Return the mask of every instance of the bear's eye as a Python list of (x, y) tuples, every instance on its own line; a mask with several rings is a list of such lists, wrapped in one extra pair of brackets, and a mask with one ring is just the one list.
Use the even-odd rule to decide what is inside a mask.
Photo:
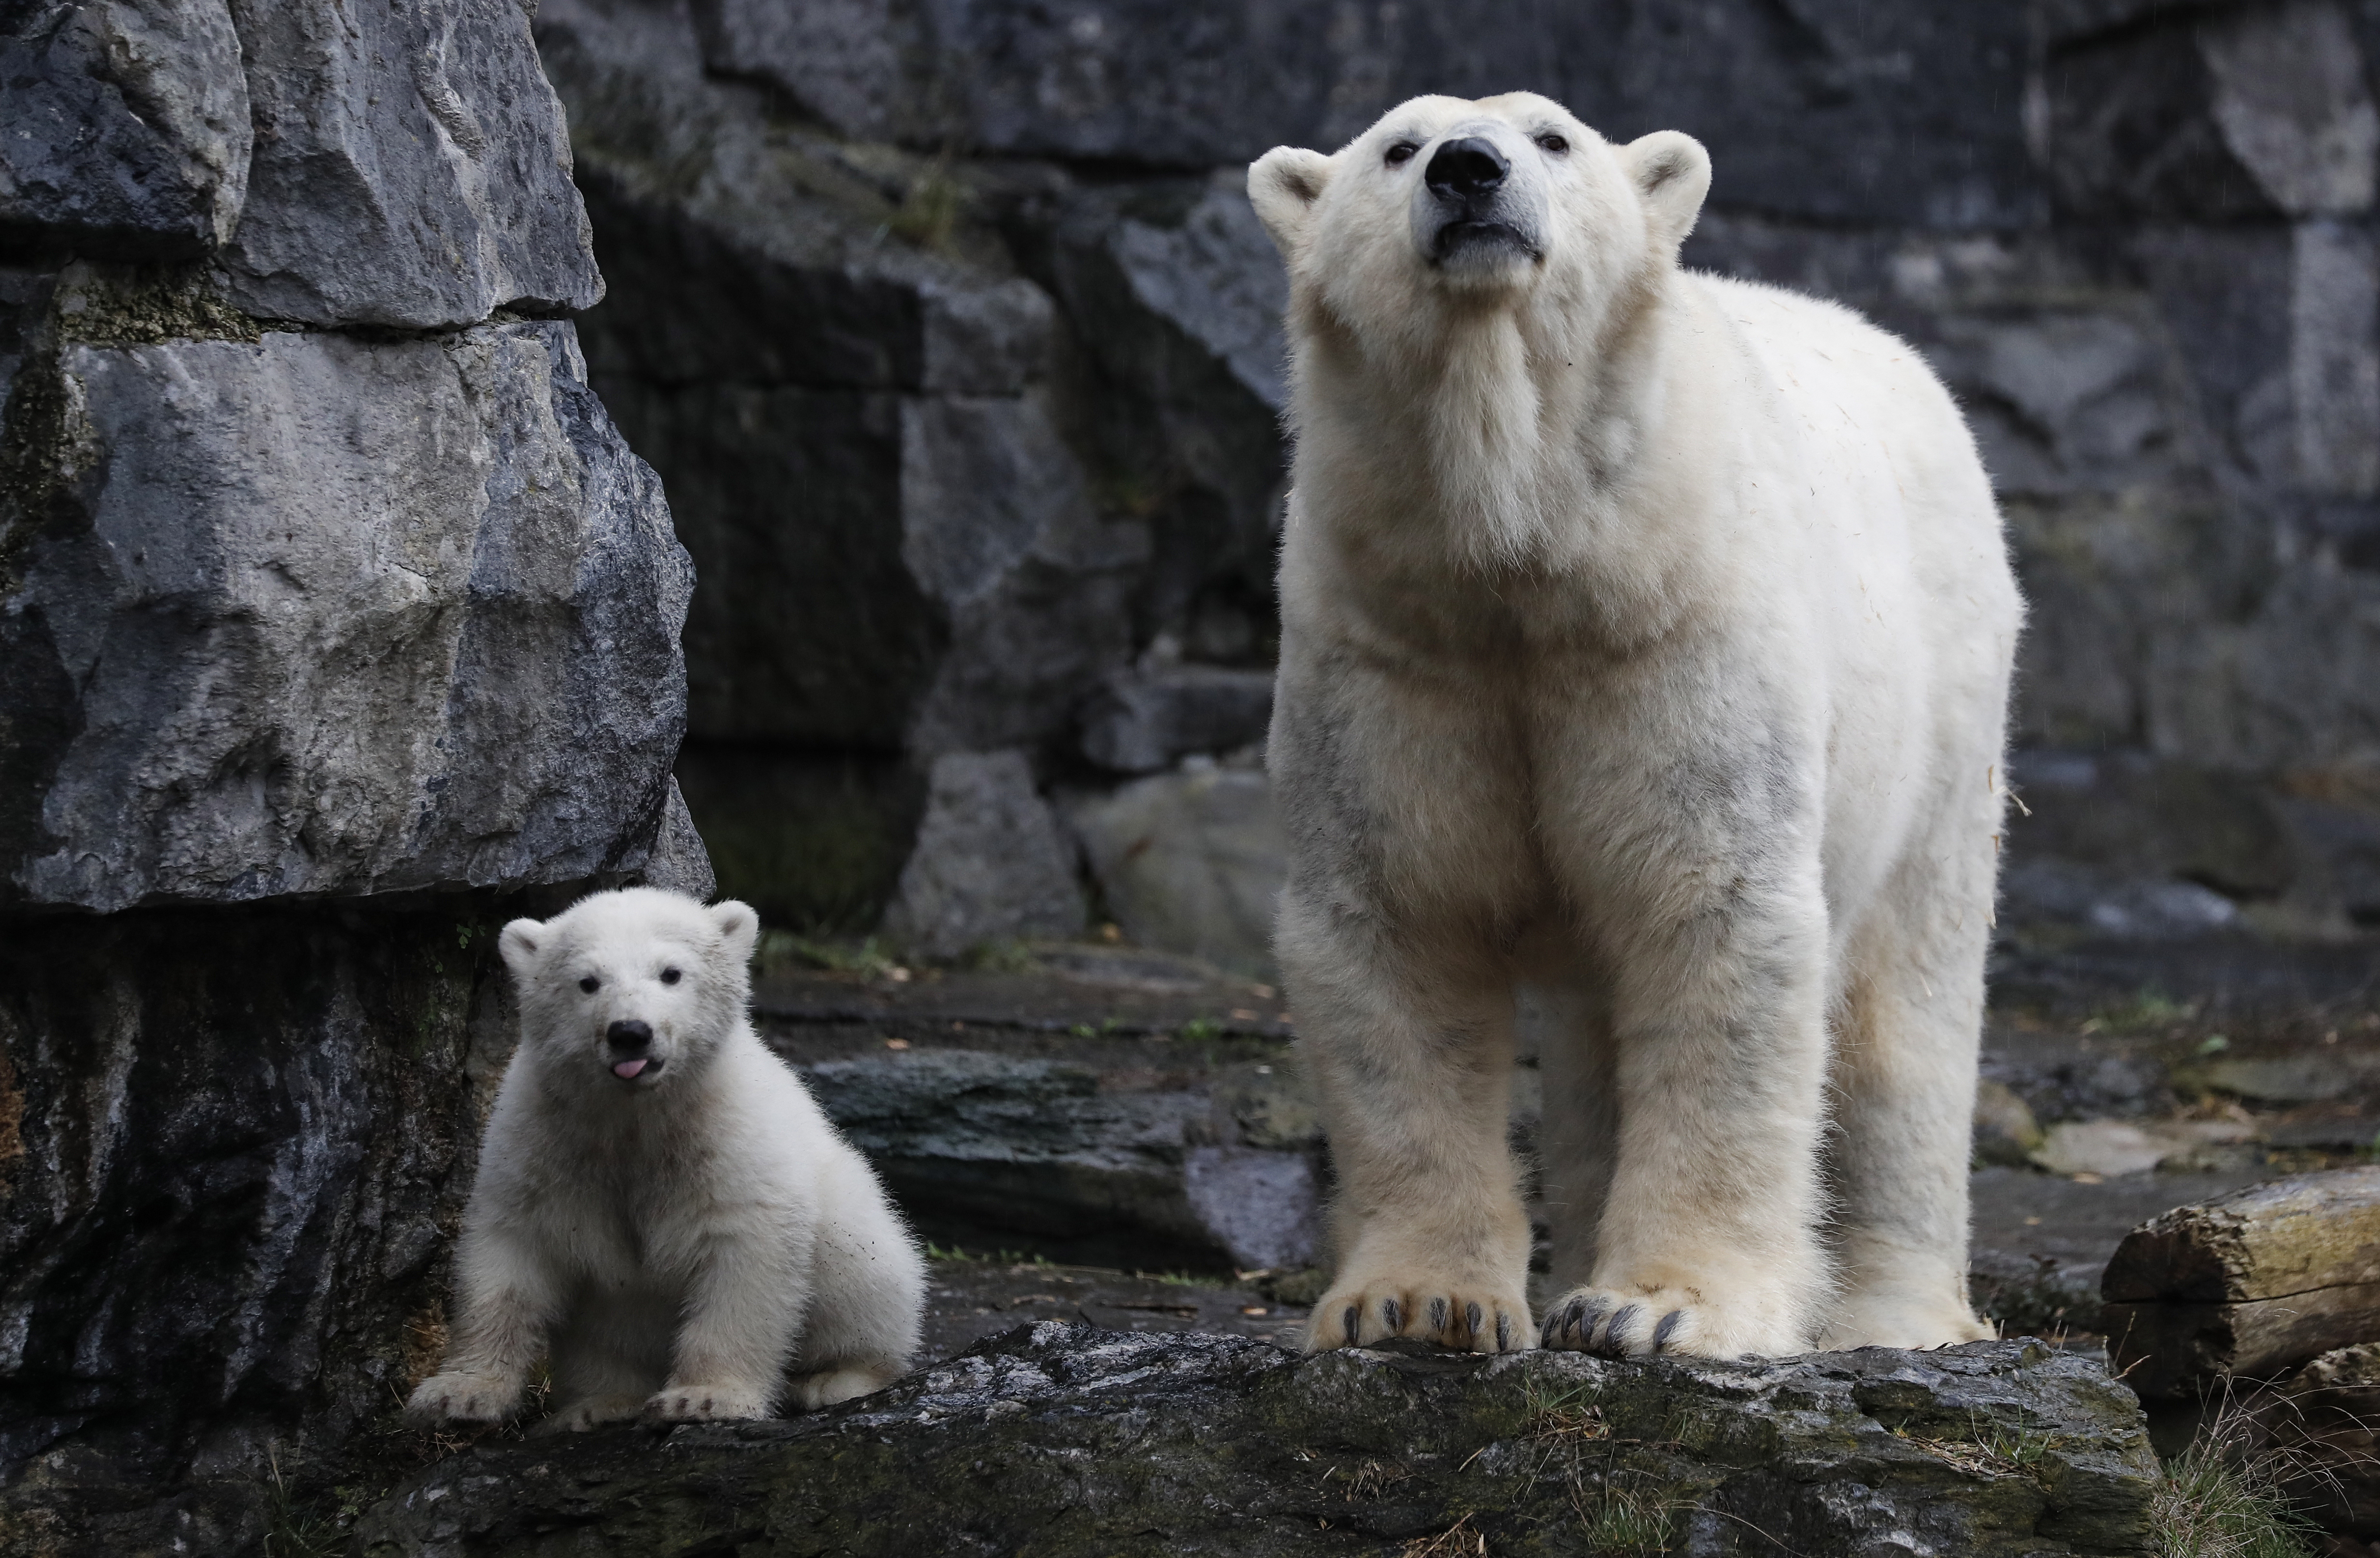
[(1536, 144), (1548, 153), (1556, 154), (1566, 152), (1571, 147), (1567, 139), (1560, 134), (1549, 131), (1542, 133), (1534, 138)]
[(1397, 141), (1386, 150), (1385, 160), (1390, 166), (1401, 165), (1410, 161), (1418, 150), (1418, 146), (1407, 141)]
[(591, 975), (582, 978), (578, 982), (582, 992), (591, 994), (600, 990), (601, 980)]
[(661, 975), (662, 982), (667, 985), (674, 985), (680, 981), (682, 975), (681, 970), (674, 967), (669, 967), (664, 968)]

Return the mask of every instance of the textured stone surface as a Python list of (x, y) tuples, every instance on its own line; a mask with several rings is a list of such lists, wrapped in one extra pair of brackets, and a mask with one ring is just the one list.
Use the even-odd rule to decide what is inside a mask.
[(1208, 763), (1135, 781), (1109, 795), (1083, 798), (1067, 812), (1109, 907), (1127, 934), (1144, 944), (1201, 957), (1230, 969), (1261, 977), (1271, 966), (1271, 934), (1278, 895), (1285, 876), (1285, 846), (1266, 776), (1258, 772)]
[(1058, 14), (1029, 4), (893, 4), (859, 0), (825, 6), (781, 7), (761, 0), (703, 0), (705, 55), (715, 69), (774, 80), (808, 110), (856, 137), (931, 147), (953, 140), (982, 152), (1099, 160), (1166, 168), (1243, 164), (1276, 143), (1335, 149), (1394, 103), (1421, 91), (1478, 96), (1524, 84), (1567, 103), (1587, 121), (1624, 136), (1689, 126), (1711, 143), (1725, 199), (1838, 219), (1906, 213), (1944, 226), (2022, 221), (2034, 208), (2033, 178), (2016, 114), (2029, 43), (2022, 15), (2005, 7), (1805, 6), (1786, 12), (1748, 1), (1640, 10), (1608, 0), (1512, 15), (1472, 6), (1235, 3), (1187, 10), (1141, 0), (1101, 0)]
[(1032, 772), (1023, 752), (947, 753), (932, 764), (925, 815), (885, 922), (887, 934), (923, 955), (946, 959), (994, 943), (1030, 938), (1064, 938), (1082, 932), (1086, 909), (1075, 878), (1073, 856), (1046, 804), (1035, 793)]
[(540, 70), (524, 7), (500, 0), (431, 0), (419, 6), (349, 7), (334, 0), (232, 0), (256, 132), (245, 212), (224, 257), (233, 299), (253, 314), (323, 324), (365, 323), (427, 328), (476, 323), (502, 305), (558, 311), (589, 308), (602, 296), (559, 105)]
[(102, 0), (85, 5), (23, 3), (0, 15), (0, 248), (76, 248), (85, 254), (121, 258), (193, 254), (228, 239), (239, 219), (248, 180), (252, 128), (239, 40), (225, 0)]
[(1270, 674), (1212, 666), (1177, 665), (1111, 676), (1083, 711), (1083, 754), (1102, 768), (1127, 773), (1148, 773), (1169, 768), (1185, 755), (1225, 753), (1262, 740), (1270, 717), (1273, 688)]
[(1681, 1542), (1695, 1552), (1926, 1551), (1975, 1555), (2139, 1552), (2154, 1465), (2136, 1402), (2098, 1366), (2028, 1343), (1979, 1344), (1925, 1355), (1876, 1349), (1763, 1365), (1634, 1364), (1536, 1352), (1490, 1359), (1403, 1352), (1339, 1352), (1302, 1359), (1241, 1338), (1135, 1336), (1045, 1323), (1012, 1333), (875, 1396), (793, 1422), (647, 1432), (616, 1430), (559, 1450), (547, 1443), (476, 1451), (436, 1467), (368, 1512), (357, 1535), (368, 1558), (722, 1550), (760, 1554), (1034, 1550), (1045, 1553), (1374, 1553), (1447, 1534), (1447, 1550), (1608, 1552), (1634, 1515), (1639, 1546)]
[(678, 633), (692, 579), (652, 473), (624, 446), (585, 385), (567, 324), (501, 324), (401, 345), (296, 332), (132, 346), (67, 341), (56, 357), (58, 492), (17, 554), (0, 621), (11, 659), (13, 761), (42, 782), (0, 802), (9, 897), (109, 911), (140, 904), (574, 881), (622, 868), (662, 822), (684, 711)]
[(407, 1380), (407, 1320), (432, 1304), (443, 1287), (444, 1232), (459, 1211), (491, 1071), (472, 1065), (474, 1051), (507, 1038), (493, 929), (529, 904), (480, 897), (396, 912), (376, 906), (206, 908), (14, 919), (0, 935), (0, 1549), (12, 1552), (240, 1552), (262, 1534), (268, 1445), (288, 1457), (324, 1453), (385, 1407), (390, 1389)]

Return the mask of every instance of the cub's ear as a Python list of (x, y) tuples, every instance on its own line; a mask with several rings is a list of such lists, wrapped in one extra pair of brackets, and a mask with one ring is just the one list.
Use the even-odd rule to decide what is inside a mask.
[(1314, 205), (1330, 181), (1333, 166), (1327, 156), (1307, 149), (1276, 147), (1249, 166), (1248, 191), (1257, 213), (1285, 262), (1293, 262), (1305, 245), (1311, 225)]
[(1646, 135), (1620, 149), (1618, 157), (1639, 191), (1655, 244), (1672, 255), (1692, 230), (1709, 188), (1712, 171), (1707, 152), (1698, 141), (1679, 131), (1662, 131)]
[(504, 926), (499, 935), (499, 951), (506, 966), (516, 978), (525, 980), (532, 970), (544, 939), (546, 929), (543, 923), (532, 919), (524, 918), (515, 919)]
[(722, 937), (722, 948), (738, 964), (748, 961), (753, 954), (759, 935), (759, 922), (756, 911), (740, 901), (723, 900), (708, 909)]

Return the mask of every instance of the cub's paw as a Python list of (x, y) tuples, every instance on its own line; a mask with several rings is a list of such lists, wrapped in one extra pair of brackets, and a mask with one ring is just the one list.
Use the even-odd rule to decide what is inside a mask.
[(1807, 1349), (1797, 1327), (1743, 1306), (1711, 1301), (1703, 1292), (1688, 1287), (1650, 1285), (1626, 1289), (1589, 1286), (1574, 1290), (1548, 1307), (1539, 1340), (1544, 1347), (1589, 1352), (1614, 1357), (1643, 1357), (1669, 1353), (1719, 1357), (1792, 1356)]
[(405, 1416), (413, 1422), (426, 1424), (447, 1422), (500, 1422), (516, 1405), (521, 1391), (521, 1382), (494, 1376), (454, 1373), (434, 1375), (417, 1387), (406, 1404)]
[(589, 1395), (564, 1405), (530, 1430), (533, 1435), (587, 1431), (602, 1426), (637, 1419), (641, 1413), (646, 1400), (641, 1395)]
[(876, 1392), (899, 1376), (901, 1369), (894, 1366), (848, 1366), (797, 1377), (791, 1382), (793, 1397), (803, 1411), (816, 1410)]
[(724, 1382), (717, 1384), (670, 1385), (643, 1402), (642, 1417), (652, 1422), (683, 1422), (746, 1419), (770, 1417), (771, 1405), (764, 1392), (739, 1382)]
[(1517, 1288), (1488, 1283), (1423, 1279), (1409, 1282), (1385, 1281), (1360, 1282), (1335, 1286), (1317, 1304), (1308, 1321), (1305, 1346), (1308, 1352), (1370, 1345), (1394, 1337), (1419, 1339), (1461, 1351), (1500, 1352), (1524, 1349), (1533, 1344), (1526, 1299)]

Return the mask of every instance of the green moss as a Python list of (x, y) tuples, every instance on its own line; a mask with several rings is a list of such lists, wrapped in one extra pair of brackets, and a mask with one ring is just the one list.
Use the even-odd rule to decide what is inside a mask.
[(113, 347), (152, 345), (176, 339), (261, 340), (262, 324), (231, 306), (213, 291), (203, 270), (149, 266), (80, 267), (62, 282), (55, 306), (55, 327), (62, 340)]

